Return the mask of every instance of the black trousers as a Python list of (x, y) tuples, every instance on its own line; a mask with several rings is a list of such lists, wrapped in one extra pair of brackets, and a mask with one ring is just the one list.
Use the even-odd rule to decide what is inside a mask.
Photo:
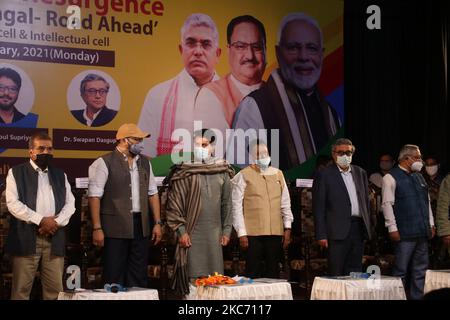
[(352, 217), (351, 227), (348, 236), (342, 240), (328, 240), (328, 268), (331, 276), (347, 276), (351, 272), (362, 272), (362, 259), (364, 248), (364, 221), (360, 218)]
[(246, 276), (252, 278), (259, 278), (263, 277), (270, 278), (279, 278), (279, 265), (282, 253), (282, 236), (248, 236), (249, 247), (247, 251), (246, 268)]
[(105, 238), (103, 253), (103, 279), (104, 283), (116, 283), (126, 287), (148, 287), (148, 274), (147, 270), (148, 260), (148, 237), (143, 237), (141, 213), (133, 213), (134, 235), (134, 239)]

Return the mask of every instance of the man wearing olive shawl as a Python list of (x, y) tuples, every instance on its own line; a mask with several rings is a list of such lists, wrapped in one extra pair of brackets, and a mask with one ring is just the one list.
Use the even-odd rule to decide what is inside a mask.
[(193, 161), (175, 165), (166, 179), (169, 185), (167, 197), (166, 210), (167, 223), (177, 233), (178, 239), (175, 254), (175, 262), (172, 288), (179, 294), (185, 295), (189, 294), (189, 282), (200, 276), (212, 275), (216, 272), (223, 274), (224, 270), (222, 247), (228, 244), (232, 228), (231, 197), (231, 187), (230, 180), (234, 175), (234, 170), (225, 160), (213, 158), (215, 136), (208, 135), (211, 131), (204, 129), (194, 133)]

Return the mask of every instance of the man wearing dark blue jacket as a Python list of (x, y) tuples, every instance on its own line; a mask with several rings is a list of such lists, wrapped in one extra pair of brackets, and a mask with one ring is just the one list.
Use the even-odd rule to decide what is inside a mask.
[(424, 178), (420, 173), (423, 166), (423, 162), (419, 147), (415, 145), (404, 145), (401, 150), (398, 159), (399, 164), (383, 177), (382, 192), (382, 207), (385, 220), (385, 224), (388, 229), (390, 238), (395, 243), (395, 263), (391, 274), (402, 278), (409, 299), (421, 299), (423, 295), (425, 274), (429, 264), (428, 251), (428, 239), (434, 237), (435, 233), (434, 221), (429, 198), (428, 187)]

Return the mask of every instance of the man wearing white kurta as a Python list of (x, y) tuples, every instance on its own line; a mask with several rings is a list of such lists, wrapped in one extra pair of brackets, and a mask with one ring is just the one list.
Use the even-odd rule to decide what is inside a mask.
[[(258, 142), (250, 144), (250, 151), (255, 163), (241, 170), (232, 180), (232, 203), (233, 225), (238, 235), (241, 249), (247, 249), (246, 262), (246, 276), (253, 278), (265, 277), (272, 278), (279, 278), (279, 265), (282, 254), (282, 248), (286, 249), (290, 243), (291, 227), (293, 216), (291, 211), (289, 191), (285, 182), (282, 171), (276, 168), (269, 166), (270, 160), (268, 149), (265, 143)], [(262, 268), (261, 262), (264, 262), (264, 268)]]
[(193, 14), (186, 19), (181, 31), (181, 43), (179, 47), (185, 68), (174, 78), (157, 85), (150, 90), (145, 100), (141, 113), (138, 125), (142, 129), (155, 135), (156, 139), (145, 141), (144, 155), (154, 156), (171, 153), (174, 146), (178, 144), (178, 137), (171, 135), (175, 129), (183, 128), (193, 133), (194, 111), (194, 101), (200, 87), (214, 80), (219, 79), (214, 70), (221, 52), (218, 46), (218, 32), (215, 24), (210, 17), (204, 14)]

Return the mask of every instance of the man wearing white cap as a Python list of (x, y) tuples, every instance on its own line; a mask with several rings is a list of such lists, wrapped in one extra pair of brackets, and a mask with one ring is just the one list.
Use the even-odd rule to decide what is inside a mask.
[(93, 244), (100, 247), (104, 246), (103, 255), (103, 281), (108, 284), (115, 283), (127, 287), (147, 287), (148, 241), (150, 234), (149, 209), (151, 209), (155, 223), (151, 235), (155, 244), (159, 242), (161, 238), (160, 206), (157, 188), (151, 165), (147, 158), (140, 155), (143, 148), (143, 139), (148, 138), (150, 134), (141, 130), (136, 124), (123, 124), (116, 133), (117, 145), (115, 150), (97, 159), (89, 168), (89, 204), (93, 226)]

